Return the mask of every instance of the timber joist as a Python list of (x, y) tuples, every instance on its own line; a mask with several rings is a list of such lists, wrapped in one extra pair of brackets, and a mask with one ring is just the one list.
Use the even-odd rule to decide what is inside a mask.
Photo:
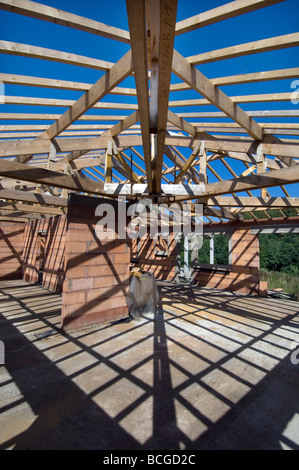
[[(287, 0), (236, 0), (206, 11), (200, 11), (205, 2), (195, 2), (187, 18), (181, 18), (183, 0), (125, 0), (119, 15), (127, 17), (127, 28), (101, 22), (101, 4), (92, 11), (81, 9), (80, 15), (28, 0), (0, 0), (0, 16), (4, 24), (9, 24), (10, 37), (0, 38), (0, 52), (3, 65), (0, 71), (0, 163), (0, 218), (25, 220), (65, 214), (67, 210), (67, 195), (71, 192), (109, 198), (122, 194), (128, 199), (148, 197), (161, 202), (192, 201), (204, 204), (206, 220), (242, 220), (246, 212), (256, 218), (255, 212), (262, 211), (270, 218), (269, 210), (292, 211), (295, 216), (299, 208), (297, 189), (299, 182), (299, 99), (298, 92), (299, 68), (290, 61), (298, 53), (299, 33), (292, 30), (279, 32), (279, 21), (271, 26), (268, 16), (273, 11), (278, 19), (283, 14), (290, 15)], [(14, 34), (20, 19), (32, 26), (31, 42)], [(230, 26), (238, 21), (251, 27), (253, 39), (244, 38)], [(61, 40), (45, 47), (38, 33), (37, 22), (52, 36)], [(70, 51), (64, 37), (79, 45), (88, 35), (88, 55), (83, 47)], [(226, 23), (230, 29), (230, 43), (221, 44)], [(241, 65), (231, 66), (231, 76), (221, 72), (230, 69), (222, 64), (237, 64), (241, 57)], [(212, 38), (209, 32), (210, 25), (220, 33)], [(252, 28), (250, 15), (254, 12), (256, 25)], [(258, 30), (265, 24), (269, 25), (259, 37)], [(111, 1), (111, 23), (116, 14)], [(28, 64), (29, 75), (24, 74), (27, 65), (18, 68), (18, 64)], [(279, 66), (274, 54), (280, 54)], [(219, 62), (219, 73), (214, 71)]]

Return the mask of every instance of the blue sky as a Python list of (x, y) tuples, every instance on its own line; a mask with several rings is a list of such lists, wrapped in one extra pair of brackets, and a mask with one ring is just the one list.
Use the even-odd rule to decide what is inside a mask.
[[(174, 46), (182, 55), (186, 56), (262, 39), (298, 32), (299, 0), (287, 0), (282, 3), (234, 18), (176, 37)], [(1, 39), (79, 54), (89, 57), (115, 62), (129, 50), (129, 45), (72, 29), (0, 10)], [(201, 65), (199, 68), (208, 78), (278, 69), (298, 67), (299, 47), (285, 49)], [(101, 76), (103, 72), (87, 68), (41, 60), (0, 54), (1, 72), (93, 83)], [(88, 0), (47, 0), (42, 3), (128, 30), (128, 25), (125, 0), (102, 1)], [(223, 91), (229, 95), (291, 92), (291, 80), (276, 81), (223, 87)], [(5, 87), (6, 95), (41, 97), (45, 98), (78, 99), (82, 93), (66, 90), (14, 86)], [(227, 3), (226, 1), (179, 0), (177, 17), (178, 21)], [(5, 105), (0, 107), (0, 112), (54, 113), (59, 114), (64, 112), (66, 108), (61, 108)], [(242, 108), (246, 110), (273, 109), (299, 109), (299, 105), (295, 106), (288, 102), (275, 103), (242, 104)], [(201, 98), (193, 91), (170, 94), (170, 100)], [(198, 108), (173, 108), (174, 112), (207, 111), (216, 111), (211, 105)], [(119, 96), (107, 96), (104, 101), (125, 102), (136, 103), (136, 99)], [(215, 167), (225, 180), (233, 177), (218, 162)], [(233, 162), (235, 172), (244, 171), (245, 166), (238, 162)], [(134, 78), (128, 78), (121, 86), (134, 86)], [(276, 122), (299, 122), (297, 118), (287, 119), (277, 118)], [(296, 195), (297, 185), (288, 186), (291, 195)], [(272, 195), (282, 195), (280, 189), (270, 189)], [(128, 115), (127, 111), (116, 110), (114, 114)], [(210, 182), (216, 181), (215, 177), (210, 174)], [(171, 82), (179, 82), (174, 75)], [(113, 114), (108, 110), (105, 114)], [(186, 156), (191, 152), (187, 149)]]

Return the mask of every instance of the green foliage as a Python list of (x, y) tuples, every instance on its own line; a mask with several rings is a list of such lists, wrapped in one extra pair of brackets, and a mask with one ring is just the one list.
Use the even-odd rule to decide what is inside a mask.
[[(214, 254), (215, 264), (225, 265), (229, 264), (229, 235), (215, 235), (214, 242)], [(209, 237), (204, 237), (203, 241), (203, 245), (199, 251), (198, 259), (199, 263), (205, 263), (210, 264), (210, 241)]]
[(202, 263), (209, 264), (210, 260), (210, 238), (205, 236), (203, 239), (203, 244), (199, 251), (198, 259), (199, 263)]
[(291, 295), (295, 299), (299, 300), (299, 271), (297, 271), (297, 275), (289, 274), (291, 273), (268, 271), (262, 268), (261, 273), (261, 281), (267, 281), (269, 289), (275, 289), (279, 288), (284, 290), (282, 291)]
[(293, 274), (296, 275), (299, 273), (299, 238), (298, 234), (262, 234), (259, 236), (260, 246), (260, 267), (269, 271), (275, 271)]

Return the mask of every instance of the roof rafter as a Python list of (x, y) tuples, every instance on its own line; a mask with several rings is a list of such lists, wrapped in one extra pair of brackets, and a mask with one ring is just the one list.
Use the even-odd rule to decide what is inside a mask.
[(222, 111), (229, 117), (242, 126), (253, 139), (258, 140), (262, 140), (263, 136), (263, 130), (260, 125), (247, 115), (248, 114), (237, 105), (224, 93), (218, 88), (198, 70), (193, 66), (182, 56), (176, 51), (174, 51), (173, 58), (173, 72), (180, 78), (205, 97), (212, 104)]
[(130, 42), (129, 32), (118, 28), (106, 25), (97, 21), (93, 20), (48, 6), (27, 0), (0, 0), (0, 8), (4, 10), (35, 18), (76, 29), (126, 43)]
[(206, 26), (237, 16), (265, 7), (279, 3), (286, 0), (238, 0), (231, 2), (191, 17), (181, 21), (176, 24), (176, 36)]

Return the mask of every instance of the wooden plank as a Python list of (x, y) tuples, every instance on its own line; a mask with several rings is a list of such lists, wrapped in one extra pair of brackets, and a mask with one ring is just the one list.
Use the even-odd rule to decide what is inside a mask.
[[(221, 128), (225, 129), (229, 128), (236, 129), (243, 129), (237, 123), (215, 122), (195, 122), (197, 123), (192, 123), (193, 125), (194, 126), (211, 129), (209, 128)], [(264, 129), (265, 130), (278, 129), (282, 130), (293, 129), (299, 130), (299, 123), (263, 123), (259, 123)], [(0, 126), (0, 130), (2, 130), (2, 126)], [(13, 126), (11, 130), (14, 130)]]
[[(0, 120), (34, 120), (51, 121), (58, 120), (61, 114), (41, 114), (35, 113), (37, 114), (31, 113), (0, 113)], [(82, 121), (118, 121), (123, 119), (127, 116), (119, 115), (83, 115), (77, 120)]]
[[(248, 163), (252, 164), (255, 170), (256, 167), (256, 160), (253, 155), (252, 155), (248, 153), (232, 152), (227, 152), (226, 156), (233, 159), (242, 161), (245, 165)], [(266, 157), (267, 167), (270, 170), (277, 169), (281, 168), (285, 166), (284, 164), (278, 164), (278, 162), (272, 159)], [(209, 160), (215, 160), (219, 158), (220, 158), (220, 156), (214, 155), (209, 157)], [(244, 176), (246, 175), (241, 175)]]
[[(299, 111), (294, 109), (289, 110), (275, 110), (253, 111), (247, 111), (248, 116), (253, 117), (268, 117), (266, 118), (273, 117), (299, 117)], [(190, 113), (177, 113), (178, 116), (185, 118), (227, 118), (226, 114), (221, 112), (201, 112), (199, 113), (195, 112)]]
[(52, 7), (27, 0), (0, 0), (0, 8), (7, 11), (42, 20), (76, 29), (129, 44), (130, 40), (129, 33), (122, 29), (107, 25), (97, 21), (90, 19)]
[(154, 164), (152, 164), (153, 174), (153, 191), (158, 194), (161, 189), (161, 181), (163, 162), (163, 157), (165, 142), (168, 112), (168, 105), (170, 86), (172, 67), (172, 61), (177, 11), (177, 0), (160, 0), (159, 18), (155, 19), (159, 22), (159, 35), (150, 39), (153, 41), (157, 41), (158, 57), (154, 57), (158, 62), (158, 100), (157, 123), (157, 133), (156, 154)]
[[(30, 152), (38, 155), (49, 153), (50, 144), (50, 140), (39, 140), (22, 141), (12, 140), (8, 141), (0, 142), (0, 157), (8, 157), (18, 155), (26, 155)], [(229, 139), (227, 135), (224, 139), (215, 138), (212, 140), (206, 140), (206, 150), (213, 152), (237, 152), (255, 154), (258, 143), (250, 139)], [(81, 151), (83, 149), (87, 152), (91, 150), (95, 150), (106, 149), (109, 138), (107, 135), (94, 138), (87, 138), (83, 137), (77, 138), (60, 138), (55, 141), (60, 152)], [(298, 140), (291, 140), (279, 139), (278, 143), (272, 143), (264, 140), (262, 141), (266, 155), (282, 156), (285, 157), (298, 158), (299, 143)], [(166, 135), (166, 145), (192, 148), (195, 144), (197, 138), (182, 136), (179, 137)], [(119, 136), (115, 137), (118, 148), (125, 147), (142, 146), (142, 139), (140, 135)]]
[(137, 97), (140, 116), (141, 133), (148, 187), (150, 192), (152, 192), (151, 154), (150, 129), (149, 104), (148, 66), (147, 55), (147, 33), (145, 3), (141, 0), (126, 0), (130, 35), (131, 40), (132, 56), (134, 67), (134, 74), (136, 86)]
[(175, 181), (174, 183), (177, 184), (181, 181), (182, 178), (186, 173), (190, 167), (194, 162), (194, 161), (198, 155), (199, 152), (201, 147), (201, 143), (198, 143), (194, 149), (192, 153), (186, 162), (183, 166), (178, 175), (176, 176)]
[(108, 146), (106, 153), (105, 160), (105, 183), (112, 183), (112, 147), (110, 152), (109, 150), (110, 150)]
[(188, 62), (193, 65), (198, 65), (213, 62), (215, 61), (229, 59), (247, 55), (271, 51), (286, 48), (295, 47), (299, 45), (299, 32), (261, 40), (233, 46), (187, 57)]
[(207, 159), (208, 161), (207, 152), (205, 147), (205, 143), (204, 142), (204, 147), (202, 151), (202, 154), (200, 160), (200, 172), (199, 179), (201, 183), (206, 184), (207, 184), (208, 180), (207, 179)]
[[(4, 73), (0, 73), (0, 80), (5, 84), (11, 84), (29, 86), (69, 90), (84, 91), (88, 91), (94, 84), (70, 81), (57, 79), (52, 79), (40, 77), (36, 77)], [(116, 87), (110, 91), (110, 94), (117, 95), (136, 96), (136, 90), (132, 88)]]
[(121, 120), (116, 124), (109, 129), (109, 134), (113, 137), (117, 136), (118, 135), (124, 131), (130, 128), (136, 123), (140, 120), (140, 115), (139, 111), (135, 111), (135, 112), (126, 117), (122, 120)]
[(133, 170), (132, 170), (123, 156), (119, 151), (117, 148), (117, 147), (113, 141), (113, 155), (118, 161), (124, 169), (127, 174), (129, 179), (136, 183), (140, 182), (140, 179)]
[(168, 121), (170, 122), (182, 130), (193, 136), (195, 136), (197, 132), (194, 126), (187, 121), (182, 118), (178, 116), (170, 110), (168, 110)]
[(7, 210), (12, 211), (25, 212), (35, 214), (57, 215), (65, 215), (66, 213), (66, 209), (54, 208), (41, 206), (33, 205), (18, 203), (10, 203), (0, 202), (0, 210)]
[(46, 132), (51, 140), (58, 135), (87, 111), (96, 103), (100, 100), (112, 89), (129, 75), (133, 71), (131, 51), (129, 51), (113, 66), (109, 72), (108, 72), (95, 83), (92, 88), (88, 91), (69, 109), (54, 123), (50, 127)]
[(16, 222), (24, 223), (28, 222), (29, 218), (25, 217), (21, 218), (11, 217), (8, 216), (8, 217), (0, 215), (0, 221), (3, 221)]
[(181, 21), (176, 24), (176, 35), (178, 35), (189, 32), (202, 27), (206, 26), (253, 11), (257, 10), (261, 8), (279, 3), (286, 0), (236, 0), (236, 1), (228, 3), (186, 19)]
[[(285, 93), (261, 94), (252, 95), (230, 96), (229, 98), (235, 103), (247, 103), (270, 102), (276, 102), (291, 101), (293, 98), (293, 93), (289, 92)], [(210, 101), (207, 99), (194, 99), (190, 100), (185, 100), (173, 101), (169, 102), (169, 107), (197, 106), (202, 106), (209, 105)]]
[(263, 173), (256, 175), (249, 175), (244, 177), (240, 177), (233, 180), (222, 181), (206, 185), (206, 188), (204, 196), (214, 196), (249, 190), (258, 189), (294, 183), (299, 182), (299, 165), (295, 166)]
[[(18, 131), (25, 131), (23, 132), (32, 131), (42, 131), (47, 129), (49, 127), (45, 124), (21, 124), (19, 125), (0, 125), (0, 132), (7, 131), (7, 132)], [(112, 128), (114, 124), (75, 124), (67, 127), (67, 132), (72, 131), (90, 130), (91, 131), (104, 131)], [(140, 126), (130, 126), (134, 129), (140, 129)]]
[[(174, 176), (176, 170), (179, 169), (181, 170), (186, 162), (186, 158), (176, 149), (175, 150), (171, 147), (167, 145), (165, 147), (165, 154), (175, 165), (174, 172)], [(195, 184), (200, 184), (201, 182), (200, 180), (195, 173), (191, 167), (190, 171), (192, 180)]]
[[(275, 80), (290, 79), (294, 79), (298, 78), (299, 74), (299, 68), (291, 68), (287, 69), (284, 69), (269, 71), (258, 72), (240, 75), (212, 78), (210, 79), (214, 85), (219, 86), (224, 86), (241, 84), (245, 84), (253, 82), (261, 82)], [(185, 83), (181, 83), (177, 84), (172, 84), (170, 88), (171, 92), (181, 91), (190, 89), (189, 85)]]
[(67, 207), (68, 203), (67, 199), (65, 198), (54, 196), (45, 195), (41, 193), (33, 193), (24, 191), (16, 190), (4, 189), (0, 189), (0, 199), (6, 199), (10, 200), (27, 202), (41, 204), (46, 204), (54, 206), (63, 207)]
[(63, 188), (94, 194), (105, 194), (103, 190), (103, 185), (89, 179), (89, 180), (48, 170), (30, 166), (16, 162), (12, 162), (2, 159), (0, 162), (0, 175), (7, 178), (20, 179), (26, 181), (48, 185), (56, 187)]
[[(108, 131), (107, 131), (100, 135), (103, 139), (108, 138), (114, 137), (126, 129), (127, 129), (137, 122), (138, 122), (139, 118), (139, 113), (140, 112), (136, 111), (118, 123), (111, 127)], [(56, 169), (61, 169), (64, 163), (67, 163), (76, 159), (85, 154), (87, 152), (83, 149), (82, 151), (72, 152), (72, 154), (67, 155), (62, 159), (58, 163), (57, 161)]]
[(219, 86), (223, 86), (241, 84), (245, 84), (253, 82), (261, 82), (273, 80), (292, 79), (298, 78), (299, 74), (299, 68), (298, 68), (280, 69), (282, 70), (266, 71), (247, 74), (224, 77), (215, 78), (211, 79), (214, 85)]
[(73, 161), (68, 164), (75, 170), (79, 170), (87, 168), (91, 168), (96, 167), (103, 164), (105, 160), (103, 159), (106, 157), (101, 157), (103, 158), (89, 159), (80, 159), (77, 161)]
[(0, 40), (0, 53), (40, 59), (52, 61), (84, 67), (92, 68), (92, 69), (108, 71), (114, 65), (113, 63), (83, 56), (71, 53), (54, 50), (41, 47)]
[(263, 136), (263, 129), (244, 111), (225, 94), (211, 83), (211, 81), (207, 78), (193, 66), (189, 64), (187, 60), (176, 51), (174, 51), (173, 60), (173, 71), (180, 78), (186, 82), (194, 89), (200, 93), (214, 105), (222, 111), (229, 117), (242, 126), (246, 130), (248, 134), (256, 140), (262, 140)]
[(234, 213), (229, 211), (229, 210), (222, 208), (218, 209), (207, 206), (205, 206), (204, 209), (204, 214), (205, 216), (209, 216), (223, 218), (231, 220), (242, 220), (245, 218), (240, 214)]
[(48, 218), (45, 216), (43, 217), (39, 214), (24, 213), (15, 211), (7, 211), (3, 210), (1, 211), (0, 212), (0, 217), (1, 221), (5, 220), (7, 221), (22, 222), (26, 222), (29, 220), (33, 219)]
[[(17, 120), (28, 121), (32, 120), (35, 121), (53, 121), (59, 119), (60, 115), (58, 114), (23, 113), (0, 113), (0, 120), (17, 121)], [(289, 110), (276, 110), (254, 111), (247, 111), (248, 116), (252, 117), (267, 118), (275, 117), (276, 118), (286, 118), (284, 117), (294, 118), (299, 117), (299, 111), (295, 109), (291, 109)], [(123, 115), (103, 115), (87, 114), (81, 116), (77, 121), (99, 122), (103, 121), (108, 122), (124, 120), (127, 116)], [(196, 119), (201, 118), (227, 118), (226, 114), (222, 112), (185, 112), (183, 113), (176, 113), (177, 117), (184, 118)]]
[(208, 205), (217, 206), (242, 207), (253, 207), (257, 208), (260, 207), (273, 208), (280, 207), (290, 208), (295, 207), (299, 207), (299, 198), (293, 197), (269, 197), (265, 198), (259, 197), (235, 196), (217, 196), (209, 199), (207, 203)]
[[(206, 140), (206, 147), (208, 151), (215, 152), (234, 152), (249, 153), (253, 154), (256, 153), (258, 142), (246, 140), (246, 141), (240, 139), (236, 140), (231, 140), (226, 137), (225, 139)], [(298, 141), (293, 141), (294, 145), (284, 140), (280, 139), (278, 143), (270, 143), (262, 141), (266, 155), (282, 156), (285, 157), (298, 158)], [(166, 145), (170, 145), (187, 147), (191, 147), (194, 143), (195, 139), (181, 136), (180, 138), (170, 136), (166, 136)]]
[[(48, 98), (23, 97), (17, 96), (7, 96), (7, 94), (4, 98), (4, 104), (15, 105), (25, 105), (40, 106), (63, 107), (71, 107), (77, 102), (73, 100), (68, 100)], [(138, 109), (138, 105), (127, 103), (121, 103), (101, 102), (97, 102), (90, 108), (101, 109), (117, 109), (134, 110)]]
[(240, 176), (246, 176), (252, 173), (256, 170), (256, 165), (253, 165), (251, 166), (244, 171)]

